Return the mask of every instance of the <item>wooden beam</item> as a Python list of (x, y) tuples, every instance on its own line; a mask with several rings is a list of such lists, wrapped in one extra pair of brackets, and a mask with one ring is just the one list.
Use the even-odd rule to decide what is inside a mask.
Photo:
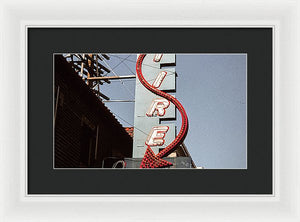
[(136, 78), (136, 76), (134, 75), (128, 75), (124, 76), (114, 76), (98, 77), (92, 77), (86, 78), (89, 80), (112, 80), (125, 79), (129, 79)]
[(106, 100), (101, 101), (105, 103), (108, 102), (135, 102), (135, 100), (108, 100), (104, 101)]

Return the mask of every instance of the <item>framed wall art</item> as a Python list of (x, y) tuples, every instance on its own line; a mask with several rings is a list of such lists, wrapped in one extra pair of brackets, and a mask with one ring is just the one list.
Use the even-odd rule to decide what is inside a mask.
[[(299, 121), (297, 114), (299, 107), (298, 103), (297, 70), (299, 24), (297, 20), (299, 5), (295, 2), (237, 2), (233, 1), (217, 2), (191, 2), (191, 6), (184, 7), (183, 1), (159, 2), (159, 7), (152, 4), (128, 2), (120, 7), (107, 2), (93, 2), (86, 17), (76, 2), (54, 4), (47, 1), (43, 4), (17, 1), (1, 5), (3, 31), (1, 37), (3, 49), (1, 53), (3, 86), (1, 93), (5, 108), (2, 112), (1, 136), (3, 144), (1, 159), (3, 179), (2, 214), (4, 221), (68, 221), (97, 220), (152, 221), (185, 220), (238, 221), (246, 219), (253, 221), (284, 220), (299, 221), (299, 175), (297, 126)], [(142, 10), (146, 4), (149, 10)]]
[[(28, 173), (28, 194), (272, 194), (272, 64), (273, 28), (92, 28), (42, 28), (28, 27), (28, 96), (29, 108)], [(182, 189), (178, 190), (177, 186), (152, 186), (155, 181), (164, 184), (178, 184)], [(44, 70), (49, 76), (40, 84), (40, 73)], [(123, 128), (133, 127), (133, 137), (128, 136)], [(130, 72), (135, 81), (128, 82), (126, 72)], [(133, 100), (130, 108), (124, 107), (124, 102)], [(113, 167), (118, 163), (124, 165), (121, 169)], [(153, 166), (153, 170), (139, 169), (140, 166), (146, 168)], [(83, 41), (85, 35), (94, 41)], [(119, 187), (119, 181), (127, 180)], [(171, 146), (177, 142), (181, 147)], [(222, 182), (223, 186), (212, 186)], [(161, 77), (156, 73), (161, 73), (165, 75)], [(143, 186), (137, 181), (143, 180)], [(99, 39), (99, 43), (93, 44)]]

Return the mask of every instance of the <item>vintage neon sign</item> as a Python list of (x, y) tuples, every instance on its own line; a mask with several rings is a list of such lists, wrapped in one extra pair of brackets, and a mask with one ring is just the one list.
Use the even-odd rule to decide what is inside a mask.
[(154, 88), (159, 88), (161, 85), (163, 81), (167, 74), (167, 71), (163, 71), (159, 72), (157, 76), (152, 85)]
[(161, 58), (162, 58), (163, 54), (155, 54), (154, 58), (153, 59), (154, 62), (160, 62)]
[(165, 142), (164, 137), (165, 139), (165, 134), (166, 134), (169, 128), (168, 126), (156, 126), (152, 128), (150, 134), (149, 134), (145, 143), (148, 146), (160, 146), (164, 144)]
[[(146, 141), (147, 148), (140, 166), (140, 168), (158, 168), (172, 166), (172, 163), (162, 159), (162, 158), (167, 156), (175, 150), (179, 144), (181, 144), (185, 138), (188, 130), (188, 120), (186, 112), (181, 104), (176, 98), (171, 95), (164, 92), (149, 84), (145, 79), (142, 72), (142, 65), (146, 54), (140, 54), (137, 60), (136, 69), (137, 75), (139, 80), (144, 87), (153, 93), (165, 99), (164, 102), (152, 101), (150, 108), (147, 113), (147, 117), (153, 116), (155, 112), (159, 115), (161, 114), (164, 115), (166, 110), (169, 106), (166, 105), (166, 101), (173, 103), (180, 113), (182, 118), (182, 125), (180, 130), (178, 134), (173, 141), (156, 155), (151, 148), (151, 146), (156, 146), (164, 144), (164, 138), (168, 130), (166, 130), (166, 126), (157, 126), (153, 127)], [(164, 54), (155, 54), (153, 61), (155, 62), (159, 62)], [(164, 80), (162, 78), (161, 82)]]
[(164, 98), (157, 98), (153, 100), (146, 114), (148, 117), (155, 116), (164, 116), (167, 108), (169, 107), (170, 103), (171, 102)]

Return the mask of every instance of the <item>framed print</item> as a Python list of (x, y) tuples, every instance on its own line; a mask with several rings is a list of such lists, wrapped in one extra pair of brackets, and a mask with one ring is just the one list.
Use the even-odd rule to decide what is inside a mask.
[(106, 2), (92, 2), (88, 18), (76, 3), (46, 1), (42, 4), (16, 1), (1, 4), (2, 49), (0, 54), (2, 75), (1, 100), (4, 106), (1, 117), (1, 151), (1, 173), (4, 179), (1, 185), (1, 217), (5, 221), (119, 221), (177, 221), (181, 220), (240, 221), (299, 221), (299, 168), (298, 157), (299, 91), (297, 70), (299, 25), (298, 21), (299, 5), (295, 1), (261, 2), (191, 2), (190, 7), (177, 0), (171, 4), (163, 1), (156, 4), (125, 2), (119, 5)]
[[(260, 194), (273, 195), (272, 170), (272, 62), (273, 28), (97, 28), (43, 28), (27, 27), (28, 49), (28, 100), (29, 104), (28, 141), (28, 194)], [(116, 95), (112, 88), (115, 77), (121, 78), (119, 87), (115, 89), (125, 101), (133, 99), (131, 112), (126, 112), (119, 103), (115, 110), (107, 102), (114, 101), (106, 98)], [(96, 83), (91, 81), (106, 77), (111, 82), (109, 88), (105, 91), (105, 82), (100, 86), (101, 90), (91, 95), (90, 91), (95, 92)], [(131, 88), (122, 74), (116, 73), (128, 71), (137, 79)], [(164, 184), (179, 184), (185, 181), (180, 190), (171, 186), (153, 186), (154, 181)], [(177, 151), (181, 149), (191, 154), (172, 157), (172, 149)], [(208, 162), (197, 160), (208, 152), (213, 156)], [(162, 86), (155, 85), (158, 78), (157, 72), (165, 72), (166, 76), (160, 79)], [(128, 135), (122, 127), (133, 127), (133, 139)], [(41, 86), (39, 75), (44, 71), (47, 77)], [(212, 84), (205, 91), (201, 91), (202, 83), (210, 84), (210, 80)], [(211, 106), (207, 113), (215, 112), (212, 116), (201, 112), (207, 106)], [(82, 43), (83, 36), (89, 36), (93, 41)], [(124, 177), (127, 182), (120, 187), (118, 181)], [(209, 130), (200, 131), (197, 126), (202, 124)], [(200, 135), (209, 135), (208, 143), (201, 143), (205, 138)], [(190, 90), (195, 99), (184, 97)], [(171, 36), (172, 42), (169, 37), (154, 41), (159, 36)], [(118, 163), (123, 165), (123, 169), (113, 168)], [(210, 144), (210, 140), (219, 140), (219, 144)], [(185, 80), (181, 76), (187, 76), (188, 66), (191, 73)], [(98, 39), (107, 44), (93, 44)], [(204, 169), (196, 169), (201, 163), (205, 164)], [(121, 126), (113, 119), (126, 122)], [(123, 62), (129, 70), (120, 69)], [(129, 119), (130, 113), (134, 118), (134, 125)], [(142, 170), (138, 167), (147, 168), (157, 168), (152, 170)], [(214, 167), (211, 162), (224, 163)], [(208, 150), (200, 152), (202, 147), (208, 146)], [(121, 35), (123, 40), (112, 40)], [(103, 71), (103, 75), (97, 75), (97, 70)], [(176, 148), (176, 142), (185, 146)], [(230, 162), (232, 167), (226, 167), (226, 162)], [(223, 186), (211, 186), (222, 182)], [(207, 116), (201, 122), (201, 115)], [(205, 120), (212, 118), (205, 126)], [(172, 119), (181, 121), (169, 123)], [(213, 148), (219, 146), (222, 152)], [(226, 152), (230, 154), (226, 161)], [(232, 141), (227, 145), (226, 139)], [(209, 96), (210, 100), (202, 101)], [(149, 86), (152, 79), (156, 80)], [(144, 181), (141, 186), (139, 180)], [(190, 165), (188, 158), (192, 159)]]

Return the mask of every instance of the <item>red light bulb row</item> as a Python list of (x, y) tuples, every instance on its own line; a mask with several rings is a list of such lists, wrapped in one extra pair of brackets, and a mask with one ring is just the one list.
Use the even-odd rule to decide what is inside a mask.
[(181, 104), (177, 99), (170, 95), (151, 86), (145, 79), (142, 73), (142, 64), (144, 57), (145, 59), (146, 54), (141, 54), (138, 59), (137, 61), (136, 68), (137, 75), (139, 80), (142, 84), (147, 89), (155, 94), (167, 99), (168, 100), (174, 104), (181, 114), (182, 120), (182, 125), (180, 130), (174, 141), (156, 155), (154, 153), (151, 149), (150, 146), (148, 146), (143, 159), (141, 163), (140, 168), (154, 168), (170, 166), (173, 164), (169, 162), (162, 159), (161, 158), (165, 157), (171, 153), (176, 149), (177, 145), (181, 144), (185, 138), (188, 130), (188, 119), (185, 110)]

